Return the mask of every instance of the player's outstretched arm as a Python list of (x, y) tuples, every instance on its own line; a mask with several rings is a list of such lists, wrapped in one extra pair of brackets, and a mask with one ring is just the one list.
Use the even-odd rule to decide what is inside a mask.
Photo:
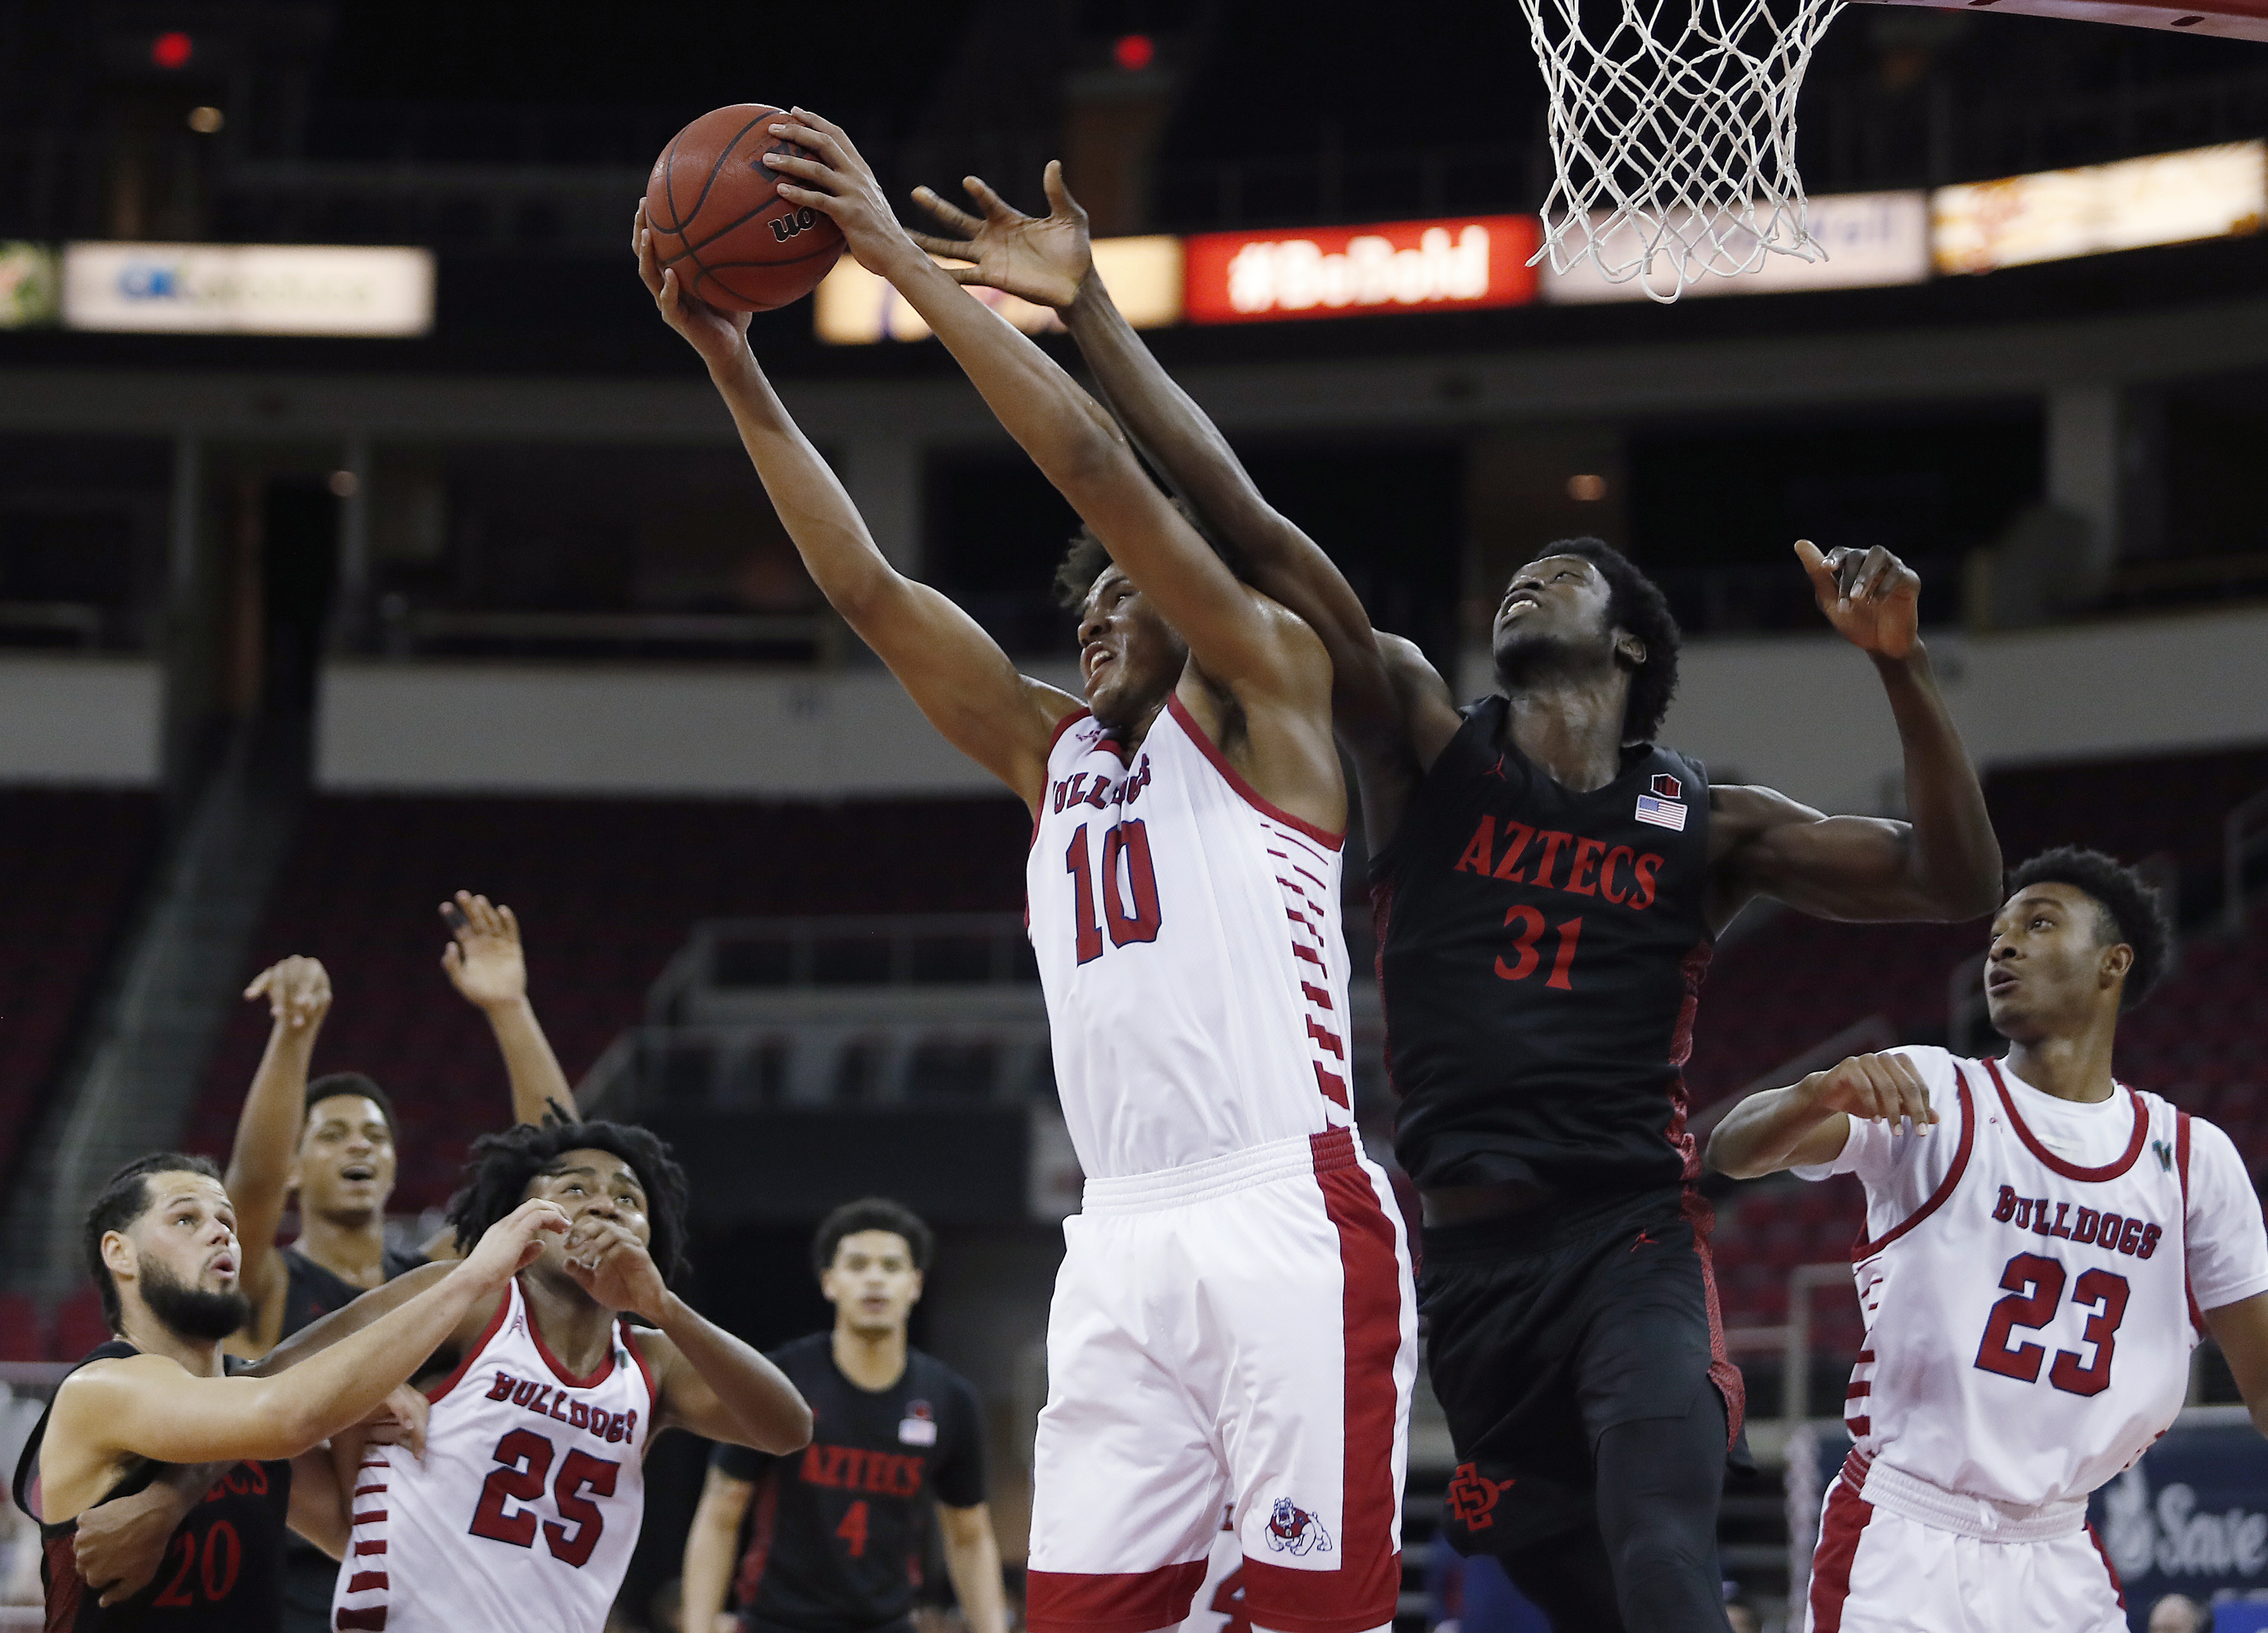
[(1918, 629), (1918, 576), (1886, 550), (1837, 550), (1823, 555), (1807, 540), (1794, 547), (1833, 627), (1874, 661), (1902, 740), (1908, 822), (1826, 816), (1766, 789), (1712, 787), (1712, 859), (1717, 876), (1711, 915), (1720, 927), (1752, 896), (1762, 894), (1823, 917), (1865, 920), (1967, 919), (1992, 911), (2000, 898), (2001, 858), (1979, 781), (1938, 687)]
[(281, 1325), (287, 1275), (275, 1243), (306, 1119), (305, 1098), (313, 1051), (333, 997), (328, 974), (317, 959), (295, 955), (272, 965), (254, 978), (243, 994), (247, 1000), (266, 999), (271, 1011), (271, 1031), (242, 1108), (224, 1182), (235, 1214), (243, 1262), (239, 1286), (251, 1302), (254, 1315), (239, 1339), (246, 1354), (259, 1356), (274, 1345)]
[(494, 1034), (508, 1075), (515, 1123), (541, 1124), (548, 1112), (573, 1112), (573, 1093), (529, 1001), (524, 945), (516, 916), (508, 905), (490, 903), (487, 898), (460, 890), (438, 909), (452, 935), (441, 958), (443, 970), (458, 993), (482, 1012)]
[(640, 205), (632, 241), (642, 275), (663, 317), (702, 357), (735, 420), (742, 442), (805, 565), (830, 605), (882, 659), (932, 724), (958, 749), (1003, 781), (1034, 808), (1044, 789), (1046, 757), (1060, 721), (1080, 707), (1079, 699), (1019, 674), (998, 644), (967, 614), (938, 591), (897, 573), (876, 546), (840, 480), (794, 423), (758, 366), (747, 343), (747, 316), (719, 312), (682, 292), (674, 270), (659, 267)]
[(1410, 781), (1460, 724), (1454, 708), (1422, 689), (1410, 697), (1414, 718), (1393, 683), (1366, 611), (1342, 573), (1311, 537), (1268, 503), (1216, 425), (1165, 370), (1118, 308), (1094, 264), (1086, 214), (1067, 190), (1059, 161), (1049, 164), (1042, 181), (1050, 212), (1038, 218), (1017, 211), (978, 177), (963, 183), (982, 216), (954, 207), (927, 188), (917, 188), (914, 200), (946, 225), (950, 236), (915, 235), (915, 243), (932, 253), (973, 264), (947, 272), (958, 282), (994, 287), (1057, 310), (1093, 371), (1098, 393), (1144, 454), (1238, 553), (1250, 583), (1297, 614), (1321, 638), (1334, 664), (1334, 722), (1356, 755), (1376, 828), (1381, 780)]
[(1790, 1087), (1760, 1092), (1745, 1098), (1718, 1124), (1709, 1142), (1705, 1158), (1712, 1166), (1734, 1179), (1752, 1179), (1793, 1167), (1818, 1165), (1834, 1161), (1844, 1151), (1853, 1118), (1883, 1120), (1897, 1131), (1910, 1117), (1917, 1132), (1926, 1132), (1939, 1120), (1918, 1073), (1904, 1055), (1890, 1053), (1852, 1056)]
[(602, 1307), (637, 1314), (659, 1331), (632, 1334), (655, 1382), (657, 1429), (673, 1426), (777, 1455), (799, 1451), (810, 1442), (814, 1415), (794, 1385), (762, 1354), (702, 1316), (670, 1290), (645, 1248), (630, 1231), (615, 1221), (587, 1215), (578, 1223), (565, 1247), (568, 1271), (588, 1295)]
[(939, 1504), (941, 1535), (947, 1571), (970, 1633), (1008, 1633), (1008, 1621), (998, 1548), (987, 1503), (964, 1507)]
[(917, 248), (891, 214), (871, 171), (839, 126), (799, 110), (773, 125), (773, 132), (821, 156), (814, 159), (773, 151), (764, 160), (782, 174), (781, 196), (823, 211), (836, 220), (860, 262), (890, 280), (932, 328), (1003, 425), (1103, 542), (1118, 565), (1161, 610), (1205, 673), (1250, 708), (1256, 698), (1287, 698), (1303, 692), (1311, 678), (1300, 642), (1278, 609), (1248, 590), (1142, 469), (1117, 423), (1034, 343), (986, 308)]
[(490, 1230), (471, 1253), (381, 1319), (279, 1372), (195, 1378), (166, 1357), (147, 1354), (94, 1363), (71, 1374), (55, 1396), (50, 1445), (74, 1449), (75, 1467), (48, 1463), (51, 1489), (64, 1487), (75, 1472), (82, 1483), (129, 1455), (176, 1463), (295, 1458), (330, 1436), (361, 1422), (420, 1367), (475, 1305), (494, 1299), (510, 1276), (539, 1254), (543, 1235), (565, 1232), (566, 1216), (553, 1203), (530, 1201)]
[(712, 1465), (709, 1469), (687, 1538), (681, 1569), (681, 1626), (690, 1633), (715, 1633), (719, 1629), (739, 1633), (738, 1620), (726, 1615), (726, 1600), (736, 1562), (740, 1526), (753, 1495), (754, 1482), (735, 1478)]

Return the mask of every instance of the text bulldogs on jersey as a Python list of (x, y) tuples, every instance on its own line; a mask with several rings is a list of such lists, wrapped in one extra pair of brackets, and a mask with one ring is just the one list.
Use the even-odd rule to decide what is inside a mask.
[(1057, 814), (1073, 805), (1085, 804), (1098, 809), (1133, 803), (1152, 780), (1150, 759), (1145, 753), (1140, 757), (1135, 769), (1125, 777), (1113, 781), (1084, 771), (1055, 781), (1052, 790), (1052, 809)]
[(635, 1436), (637, 1412), (633, 1408), (622, 1413), (603, 1411), (594, 1414), (584, 1401), (570, 1399), (565, 1390), (498, 1370), (486, 1398), (492, 1400), (509, 1400), (532, 1413), (590, 1433), (597, 1439), (612, 1445), (630, 1440)]
[(2050, 1217), (2051, 1199), (2018, 1196), (2011, 1186), (2000, 1185), (1992, 1218), (2041, 1236), (2068, 1239), (2079, 1245), (2097, 1245), (2127, 1256), (2147, 1260), (2154, 1255), (2164, 1232), (2161, 1225), (2136, 1217), (2081, 1207), (2066, 1201), (2053, 1201), (2054, 1214)]

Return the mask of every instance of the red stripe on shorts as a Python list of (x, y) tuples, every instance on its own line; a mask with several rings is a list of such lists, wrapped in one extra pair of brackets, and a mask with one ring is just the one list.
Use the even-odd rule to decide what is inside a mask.
[(2093, 1524), (2089, 1522), (2086, 1527), (2086, 1533), (2102, 1563), (2113, 1588), (2118, 1607), (2123, 1611), (2127, 1608), (2123, 1589), (2123, 1584), (2114, 1563), (2108, 1555)]
[(1819, 1541), (1815, 1550), (1809, 1591), (1812, 1633), (1840, 1633), (1856, 1549), (1874, 1510), (1849, 1482), (1838, 1477), (1832, 1486), (1824, 1511)]
[(1682, 1193), (1681, 1211), (1689, 1222), (1703, 1275), (1712, 1355), (1707, 1374), (1719, 1391), (1727, 1408), (1728, 1451), (1739, 1443), (1745, 1420), (1745, 1378), (1736, 1363), (1732, 1361), (1726, 1343), (1711, 1240), (1715, 1217), (1713, 1208), (1698, 1190), (1689, 1186)]
[(1311, 1137), (1317, 1181), (1338, 1237), (1343, 1273), (1344, 1431), (1341, 1525), (1334, 1570), (1304, 1570), (1246, 1557), (1245, 1608), (1253, 1623), (1290, 1633), (1363, 1633), (1394, 1619), (1400, 1585), (1400, 1555), (1392, 1541), (1399, 1500), (1392, 1472), (1398, 1400), (1394, 1370), (1402, 1341), (1400, 1274), (1393, 1226), (1357, 1156), (1352, 1133), (1344, 1127)]
[(1030, 1633), (1145, 1633), (1177, 1624), (1187, 1617), (1192, 1599), (1204, 1579), (1209, 1561), (1202, 1558), (1148, 1571), (1123, 1573), (1075, 1573), (1029, 1570), (1027, 1575), (1027, 1627)]

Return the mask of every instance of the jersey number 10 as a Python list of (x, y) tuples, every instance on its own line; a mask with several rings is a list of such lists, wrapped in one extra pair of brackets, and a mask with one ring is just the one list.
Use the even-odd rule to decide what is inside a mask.
[(1065, 867), (1075, 881), (1076, 961), (1082, 965), (1101, 956), (1104, 950), (1102, 927), (1097, 923), (1096, 896), (1101, 895), (1103, 923), (1115, 947), (1156, 941), (1161, 920), (1154, 866), (1144, 822), (1132, 819), (1106, 828), (1101, 840), (1099, 876), (1090, 868), (1088, 828), (1083, 824), (1075, 833), (1065, 853)]

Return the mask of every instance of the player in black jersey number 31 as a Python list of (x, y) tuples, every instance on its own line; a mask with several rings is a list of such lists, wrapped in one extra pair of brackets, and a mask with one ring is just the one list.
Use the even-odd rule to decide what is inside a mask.
[[(932, 1236), (923, 1220), (898, 1203), (872, 1197), (838, 1208), (821, 1224), (814, 1243), (814, 1268), (837, 1314), (833, 1330), (797, 1340), (770, 1356), (814, 1408), (813, 1444), (786, 1459), (719, 1445), (688, 1539), (684, 1565), (684, 1625), (689, 1633), (731, 1628), (752, 1633), (903, 1633), (918, 1588), (932, 1504), (942, 1518), (945, 1561), (971, 1633), (1007, 1633), (999, 1556), (985, 1501), (982, 1416), (973, 1388), (954, 1371), (907, 1343), (907, 1322), (931, 1257)], [(730, 1577), (740, 1618), (720, 1617)]]
[(1903, 741), (1910, 823), (1822, 815), (1767, 788), (1709, 786), (1700, 764), (1652, 743), (1674, 691), (1679, 632), (1659, 589), (1618, 552), (1594, 538), (1554, 543), (1511, 578), (1492, 625), (1498, 692), (1462, 710), (1414, 645), (1379, 632), (1329, 558), (1262, 497), (1219, 433), (1157, 365), (1094, 273), (1085, 216), (1065, 194), (1044, 219), (990, 203), (963, 243), (930, 245), (974, 264), (963, 277), (1057, 304), (1111, 407), (1167, 480), (1237, 553), (1246, 580), (1315, 629), (1335, 664), (1335, 725), (1356, 769), (1373, 865), (1399, 1158), (1425, 1198), (1421, 1303), (1432, 1376), (1459, 1452), (1446, 1533), (1461, 1552), (1494, 1552), (1563, 1633), (1723, 1630), (1714, 1532), (1725, 1457), (1741, 1431), (1740, 1375), (1723, 1356), (1682, 1079), (1697, 992), (1717, 932), (1759, 895), (1831, 919), (1944, 920), (1983, 914), (1998, 905), (2000, 860), (1977, 781), (1938, 693), (1917, 630), (1918, 577), (1888, 552), (1796, 549), (1829, 621), (1875, 663)]

